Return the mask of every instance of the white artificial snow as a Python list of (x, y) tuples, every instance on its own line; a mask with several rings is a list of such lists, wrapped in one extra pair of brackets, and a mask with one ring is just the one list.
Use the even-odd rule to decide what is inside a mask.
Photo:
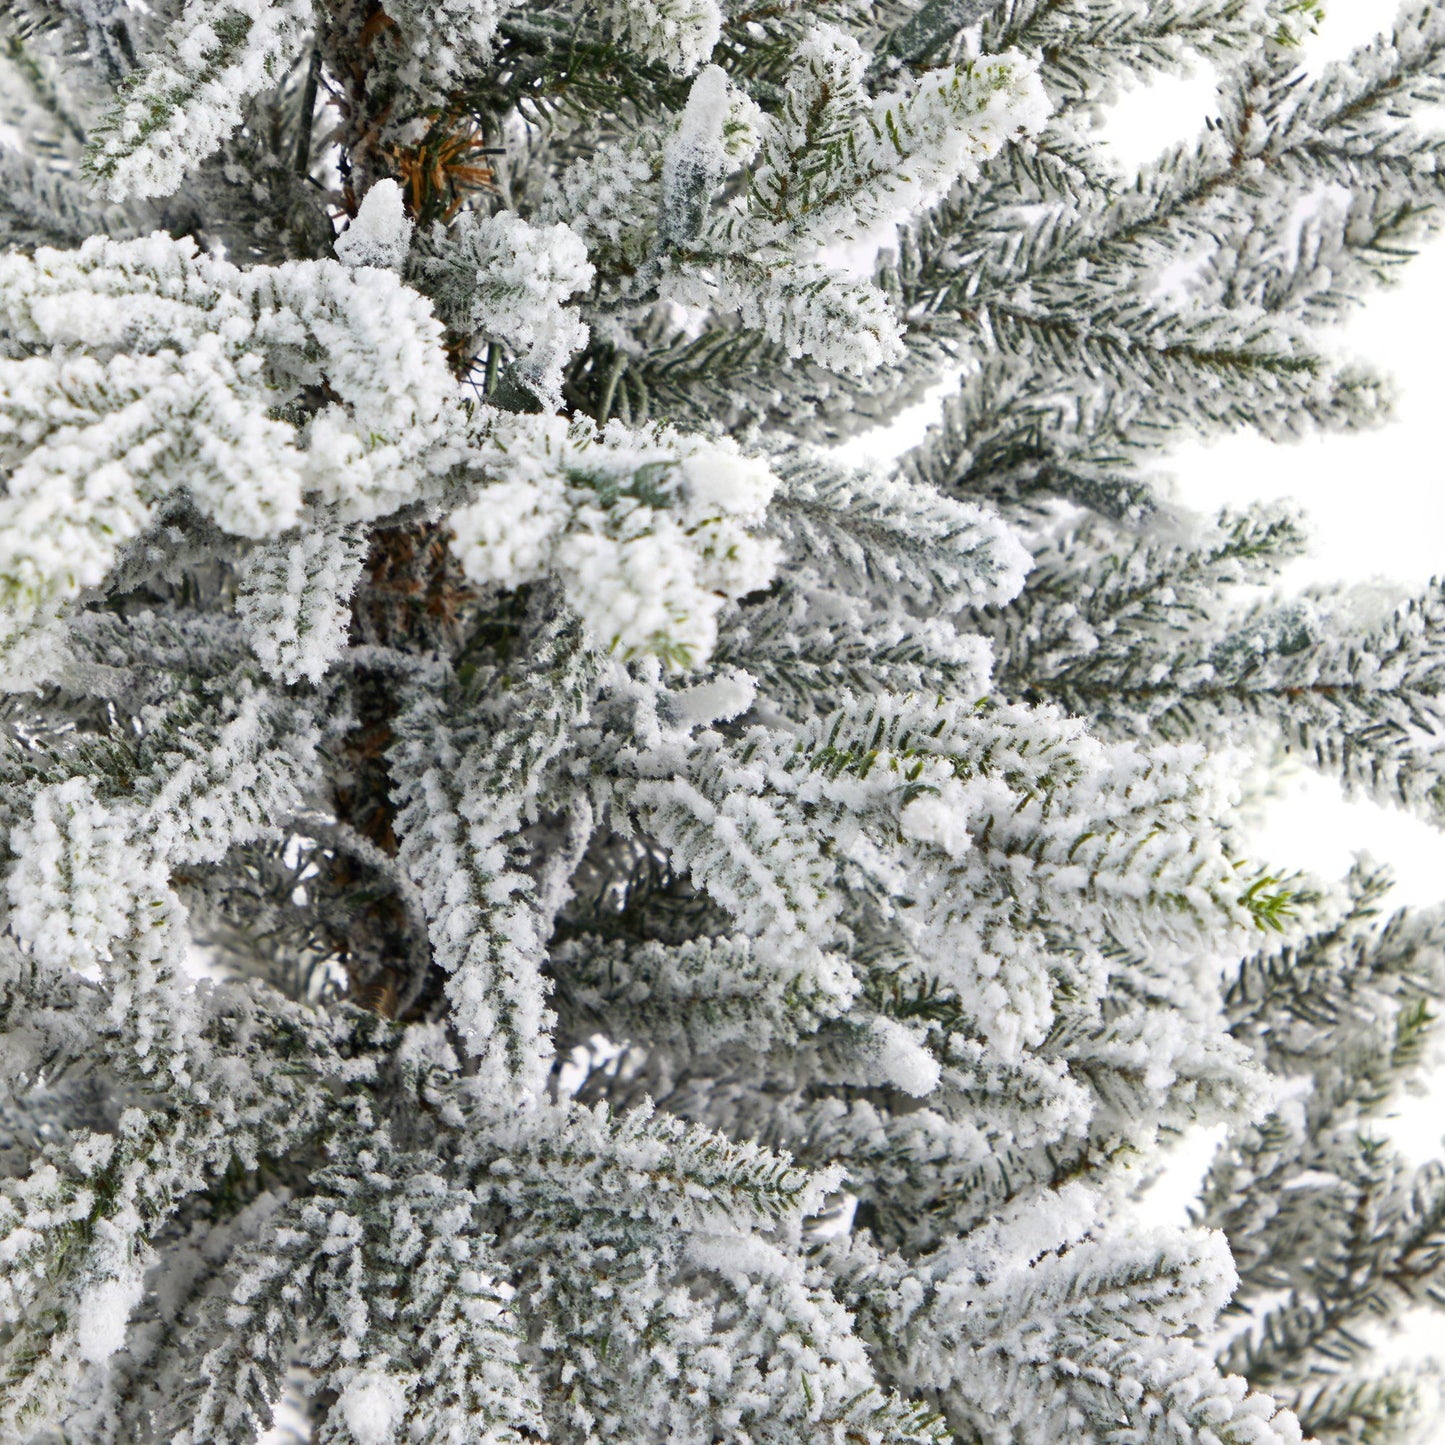
[(395, 67), (398, 82), (424, 99), (452, 90), (482, 72), (491, 59), (498, 22), (517, 0), (392, 0), (386, 14), (397, 22), (395, 32), (389, 37), (388, 58)]
[(141, 897), (166, 881), (149, 869), (130, 838), (134, 820), (99, 803), (89, 778), (78, 776), (38, 791), (28, 820), (13, 826), (10, 841), (13, 859), (5, 881), (10, 904), (9, 924), (15, 935), (29, 945), (37, 962), (48, 968), (69, 968), (84, 978), (100, 982), (114, 943), (129, 931)]
[(689, 74), (710, 56), (720, 37), (723, 14), (716, 0), (601, 0), (598, 6), (599, 13), (623, 35), (634, 50), (680, 74)]
[(257, 656), (269, 672), (290, 684), (304, 678), (315, 685), (347, 644), (351, 595), (361, 575), (367, 548), (366, 532), (356, 526), (318, 526), (304, 530), (297, 538), (256, 546), (239, 569), (237, 609)]
[(676, 127), (662, 150), (663, 192), (668, 188), (668, 175), (687, 168), (711, 177), (713, 186), (731, 169), (725, 130), (733, 112), (733, 87), (721, 65), (705, 65), (693, 81)]
[(722, 309), (735, 310), (745, 326), (758, 329), (780, 345), (793, 358), (811, 357), (829, 370), (862, 375), (904, 359), (903, 326), (886, 297), (872, 282), (852, 280), (820, 261), (801, 260), (788, 267), (757, 267), (741, 261), (720, 269), (712, 304)]
[(669, 702), (672, 715), (679, 721), (691, 726), (706, 727), (721, 721), (728, 721), (746, 712), (756, 699), (758, 688), (757, 680), (747, 673), (735, 668), (717, 670), (707, 681), (670, 693)]
[(870, 1022), (866, 1039), (860, 1046), (870, 1071), (869, 1086), (888, 1085), (918, 1099), (930, 1094), (938, 1087), (942, 1074), (940, 1063), (920, 1037), (899, 1021), (880, 1015)]
[(546, 949), (546, 918), (557, 903), (540, 897), (535, 880), (512, 866), (507, 843), (537, 811), (537, 797), (550, 768), (585, 716), (594, 663), (586, 649), (563, 649), (553, 671), (544, 650), (540, 675), (522, 676), (512, 691), (518, 714), (511, 723), (466, 745), (448, 725), (435, 697), (423, 691), (399, 717), (389, 763), (396, 786), (398, 855), (428, 921), (434, 964), (449, 975), (446, 987), (452, 1005), (449, 1024), (471, 1054), (481, 1056), (520, 1098), (534, 1098), (550, 1066), (552, 1049), (541, 967)]
[(650, 652), (693, 667), (705, 663), (714, 646), (718, 618), (727, 600), (768, 585), (776, 564), (777, 546), (752, 530), (760, 524), (776, 482), (764, 461), (746, 456), (730, 440), (704, 441), (662, 427), (633, 432), (614, 420), (598, 433), (587, 420), (497, 417), (477, 456), (477, 463), (498, 478), (450, 516), (455, 553), (472, 581), (514, 587), (552, 571), (562, 579), (570, 599), (601, 646), (627, 657)]
[[(877, 98), (871, 103), (870, 134), (859, 160), (859, 172), (866, 176), (866, 199), (858, 202), (859, 219), (899, 221), (939, 200), (958, 180), (976, 177), (981, 163), (999, 152), (1008, 141), (1041, 131), (1052, 110), (1034, 61), (1015, 50), (996, 55), (976, 57), (957, 67), (926, 70), (913, 92), (898, 91)], [(828, 235), (814, 222), (823, 241)]]
[(973, 845), (967, 826), (970, 810), (964, 789), (956, 779), (943, 780), (936, 792), (920, 795), (900, 810), (899, 821), (904, 836), (913, 840), (933, 844), (952, 858), (958, 859)]
[[(0, 361), (0, 389), (11, 406), (8, 486), (0, 504), (0, 575), (7, 603), (0, 618), (0, 651), (30, 644), (82, 592), (102, 583), (124, 544), (143, 533), (163, 499), (181, 491), (217, 526), (243, 538), (274, 538), (295, 526), (308, 500), (331, 508), (341, 521), (374, 519), (427, 492), (456, 460), (461, 417), (459, 396), (429, 304), (388, 271), (317, 260), (244, 270), (197, 252), (194, 244), (157, 234), (131, 242), (92, 239), (75, 251), (0, 257), (0, 320), (29, 354)], [(336, 399), (299, 424), (277, 419), (297, 391), (323, 382)]]
[[(881, 244), (904, 221), (1013, 141), (1038, 132), (1050, 110), (1033, 61), (1014, 51), (927, 71), (913, 87), (873, 100), (862, 83), (868, 60), (854, 39), (836, 27), (821, 24), (799, 42), (777, 106), (767, 113), (717, 65), (699, 70), (682, 110), (660, 140), (626, 136), (576, 160), (548, 183), (540, 214), (570, 223), (595, 255), (630, 273), (655, 274), (659, 299), (680, 315), (733, 313), (797, 358), (811, 357), (830, 369), (861, 375), (903, 358), (903, 322), (874, 281), (833, 263), (840, 243)], [(729, 183), (746, 170), (746, 186)]]
[[(1120, 941), (1183, 963), (1208, 941), (1227, 939), (1243, 950), (1254, 933), (1236, 866), (1213, 819), (1228, 815), (1219, 775), (1196, 750), (1100, 743), (1078, 722), (1047, 708), (995, 707), (981, 713), (966, 703), (876, 694), (789, 733), (753, 728), (735, 750), (716, 735), (702, 734), (681, 759), (666, 742), (638, 752), (630, 797), (647, 828), (738, 923), (813, 987), (847, 999), (851, 980), (836, 974), (829, 948), (839, 905), (817, 834), (881, 895), (907, 898), (895, 925), (954, 991), (995, 1057), (1014, 1066), (1043, 1041), (1052, 1023), (1061, 960), (1042, 931), (1019, 926), (1019, 917), (1069, 917), (1071, 936), (1099, 951)], [(1186, 1034), (1159, 1035), (1137, 1045), (1160, 1069), (1151, 1086), (1162, 1091), (1184, 1066), (1248, 1073), (1243, 1054), (1195, 1057)], [(1076, 958), (1074, 987), (1091, 995), (1105, 984), (1101, 954), (1085, 947)], [(809, 758), (826, 746), (831, 756), (857, 759), (855, 767), (809, 767)], [(800, 805), (811, 823), (805, 831), (792, 822)]]
[(813, 466), (804, 452), (797, 466), (784, 469), (772, 527), (782, 538), (794, 563), (816, 565), (844, 580), (844, 586), (863, 590), (873, 602), (891, 601), (905, 605), (915, 614), (952, 616), (969, 608), (1006, 603), (1019, 594), (1034, 561), (1016, 533), (994, 510), (947, 496), (934, 487), (887, 474), (880, 468), (842, 469), (835, 465)]
[(378, 1370), (367, 1370), (354, 1375), (338, 1397), (337, 1405), (356, 1445), (389, 1445), (396, 1437), (396, 1431), (404, 1416), (406, 1401), (405, 1387), (395, 1374)]
[[(724, 69), (711, 64), (700, 71), (693, 82), (677, 125), (663, 146), (662, 167), (663, 216), (660, 224), (666, 237), (683, 241), (696, 234), (706, 216), (706, 201), (736, 164), (729, 146), (727, 131), (738, 99)], [(696, 221), (687, 214), (697, 207)]]
[(407, 257), (414, 225), (405, 213), (403, 192), (398, 182), (384, 177), (371, 186), (362, 200), (356, 215), (335, 242), (334, 247), (338, 259), (347, 267), (370, 266), (398, 271)]
[(138, 815), (135, 826), (156, 853), (172, 862), (220, 861), (232, 847), (268, 835), (304, 809), (318, 761), (319, 737), (314, 724), (304, 714), (292, 716), (284, 700), (270, 690), (245, 685), (217, 709), (220, 715), (215, 734), (194, 741), (183, 736), (168, 759), (168, 768)]
[[(303, 50), (313, 19), (311, 0), (188, 0), (168, 36), (168, 48), (140, 76), (100, 137), (93, 165), (111, 199), (167, 195), (176, 189), (188, 169), (214, 152), (242, 124), (246, 103), (275, 80)], [(221, 39), (241, 31), (240, 44)], [(157, 110), (166, 113), (159, 126), (153, 122)]]
[(105, 1167), (113, 1156), (116, 1142), (113, 1135), (90, 1132), (78, 1135), (71, 1149), (71, 1160), (83, 1176), (88, 1176)]
[(556, 539), (571, 519), (562, 479), (543, 475), (533, 480), (500, 480), (488, 486), (481, 501), (458, 509), (451, 514), (450, 525), (454, 538), (454, 552), (469, 578), (515, 588), (546, 573)]
[(143, 1280), (137, 1270), (132, 1276), (104, 1281), (86, 1290), (81, 1297), (76, 1328), (78, 1352), (81, 1359), (94, 1363), (103, 1363), (123, 1347), (130, 1315), (143, 1296)]
[(588, 328), (567, 300), (590, 285), (594, 274), (583, 240), (564, 223), (537, 227), (508, 210), (486, 215), (464, 210), (450, 228), (434, 227), (430, 239), (431, 253), (419, 263), (434, 289), (440, 314), (456, 330), (506, 347), (522, 377), (551, 411), (559, 408), (563, 368), (588, 339)]

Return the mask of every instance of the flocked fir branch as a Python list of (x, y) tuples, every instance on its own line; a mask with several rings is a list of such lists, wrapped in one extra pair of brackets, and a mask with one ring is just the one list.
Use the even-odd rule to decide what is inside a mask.
[[(857, 1445), (1146, 1440), (1191, 1445), (1409, 1440), (1432, 1412), (1429, 1373), (1378, 1361), (1373, 1330), (1442, 1302), (1442, 1172), (1405, 1163), (1382, 1127), (1392, 1099), (1438, 1060), (1439, 918), (1382, 912), (1386, 881), (1362, 864), (1343, 886), (1274, 869), (1238, 823), (1274, 756), (1295, 751), (1347, 787), (1442, 821), (1439, 595), (1278, 591), (1278, 567), (1308, 544), (1301, 519), (1277, 508), (1195, 519), (1171, 500), (1150, 461), (1179, 435), (1251, 427), (1275, 440), (1380, 418), (1389, 388), (1323, 334), (1436, 226), (1445, 32), (1438, 6), (1407, 5), (1388, 34), (1319, 74), (1300, 66), (1320, 8), (1303, 0), (903, 0), (777, 4), (303, 0), (0, 3), (0, 865), (0, 1440), (241, 1445), (271, 1430), (283, 1398), (317, 1442), (836, 1442)], [(1125, 85), (1206, 65), (1219, 79), (1219, 119), (1132, 175), (1110, 163), (1093, 125)], [(1224, 1131), (1192, 1224), (1139, 1226), (1133, 1205), (1182, 1133)], [(925, 442), (887, 471), (828, 444), (890, 417), (943, 377), (958, 385)]]

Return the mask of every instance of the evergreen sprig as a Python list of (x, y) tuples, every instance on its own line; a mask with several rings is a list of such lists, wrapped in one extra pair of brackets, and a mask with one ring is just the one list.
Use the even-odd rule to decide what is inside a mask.
[[(1437, 911), (1386, 912), (1387, 878), (1363, 862), (1341, 890), (1256, 857), (1246, 821), (1282, 752), (1441, 824), (1441, 596), (1277, 590), (1306, 526), (1280, 507), (1196, 519), (1171, 499), (1154, 458), (1181, 435), (1251, 428), (1276, 439), (1378, 419), (1388, 391), (1321, 335), (1437, 227), (1445, 20), (1422, 2), (1340, 66), (1306, 70), (1315, 0), (767, 0), (385, 0), (0, 0), (0, 1435), (0, 1445), (246, 1445), (279, 1422), (327, 1443), (1002, 1445), (1405, 1442), (1431, 1413), (1429, 1373), (1380, 1359), (1380, 1327), (1445, 1303), (1445, 1184), (1389, 1142), (1392, 1102), (1438, 1060), (1445, 932)], [(1133, 82), (1194, 67), (1218, 75), (1219, 118), (1129, 175), (1100, 147), (1094, 121)], [(1222, 1136), (1191, 1226), (1139, 1224), (1134, 1206), (1181, 1134), (1213, 1125)], [(833, 445), (955, 382), (935, 429), (889, 471)]]

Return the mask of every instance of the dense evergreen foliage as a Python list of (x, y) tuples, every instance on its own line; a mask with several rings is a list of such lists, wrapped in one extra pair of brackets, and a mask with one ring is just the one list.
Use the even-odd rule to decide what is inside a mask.
[[(1445, 186), (1445, 7), (1416, 0), (1376, 42), (1334, 67), (1306, 68), (1313, 0), (2, 0), (0, 97), (0, 1443), (239, 1445), (263, 1434), (339, 1445), (928, 1445), (1401, 1442), (1432, 1422), (1431, 1376), (1375, 1353), (1389, 1323), (1445, 1299), (1445, 1169), (1408, 1167), (1382, 1122), (1399, 1090), (1429, 1066), (1445, 971), (1445, 912), (1388, 913), (1388, 879), (1363, 861), (1347, 881), (1280, 875), (1239, 822), (1287, 752), (1364, 794), (1445, 825), (1445, 597), (1278, 591), (1276, 571), (1305, 545), (1300, 518), (1268, 507), (1202, 520), (1162, 492), (1152, 462), (1184, 435), (1356, 428), (1385, 415), (1388, 387), (1335, 357), (1324, 331), (1430, 233)], [(1119, 172), (1097, 130), (1119, 87), (1191, 66), (1218, 73), (1219, 118), (1136, 174)], [(1209, 1125), (1223, 1138), (1191, 1225), (1141, 1222), (1137, 1203), (1181, 1138)], [(846, 438), (897, 414), (942, 377), (959, 383), (925, 442), (888, 473), (850, 465)]]

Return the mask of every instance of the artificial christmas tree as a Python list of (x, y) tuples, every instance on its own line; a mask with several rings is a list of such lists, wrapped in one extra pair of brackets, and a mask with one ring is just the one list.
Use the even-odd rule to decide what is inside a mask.
[[(1382, 413), (1382, 384), (1331, 359), (1314, 336), (1431, 228), (1443, 142), (1419, 120), (1445, 95), (1445, 14), (1417, 4), (1376, 45), (1316, 76), (1300, 68), (1313, 0), (504, 3), (500, 0), (6, 0), (0, 211), (0, 622), (5, 930), (0, 943), (0, 1441), (255, 1441), (289, 1391), (314, 1442), (1268, 1442), (1404, 1440), (1428, 1415), (1428, 1379), (1372, 1360), (1363, 1325), (1439, 1297), (1445, 1272), (1445, 1176), (1398, 1160), (1374, 1120), (1428, 1051), (1445, 965), (1438, 916), (1378, 917), (1383, 880), (1284, 877), (1250, 853), (1236, 806), (1280, 749), (1439, 820), (1444, 612), (1436, 590), (1391, 612), (1349, 594), (1278, 598), (1269, 579), (1302, 542), (1297, 518), (1264, 508), (1204, 524), (1162, 497), (1144, 463), (1181, 433), (1359, 426)], [(1121, 81), (1191, 64), (1218, 68), (1220, 118), (1134, 177), (1111, 170), (1094, 126)], [(1228, 1130), (1191, 1228), (1140, 1225), (1132, 1204), (1182, 1132), (1211, 1122)], [(938, 428), (889, 475), (851, 468), (833, 442), (899, 412), (944, 372), (960, 380)]]

